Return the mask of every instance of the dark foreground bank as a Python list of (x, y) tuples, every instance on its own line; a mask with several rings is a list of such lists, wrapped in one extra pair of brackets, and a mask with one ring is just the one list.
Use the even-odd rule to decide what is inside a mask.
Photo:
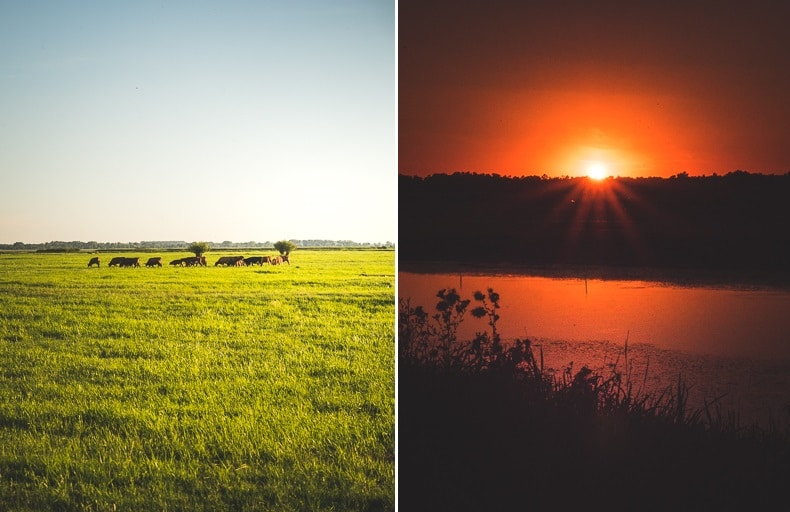
[[(785, 503), (785, 486), (790, 474), (790, 442), (787, 431), (775, 426), (762, 429), (741, 426), (714, 404), (700, 410), (689, 410), (686, 404), (687, 390), (681, 383), (661, 396), (643, 396), (636, 385), (615, 368), (610, 375), (597, 375), (587, 370), (555, 374), (546, 371), (527, 339), (504, 348), (496, 330), (498, 296), (492, 290), (466, 301), (450, 290), (440, 292), (436, 311), (429, 313), (402, 303), (400, 312), (399, 421), (399, 505), (404, 510), (572, 510), (577, 508), (619, 510), (734, 510), (763, 509)], [(490, 330), (465, 343), (457, 341), (455, 332), (465, 313), (489, 320)]]

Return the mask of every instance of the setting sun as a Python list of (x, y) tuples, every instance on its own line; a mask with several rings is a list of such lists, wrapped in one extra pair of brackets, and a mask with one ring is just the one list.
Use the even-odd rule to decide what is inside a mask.
[(587, 167), (587, 173), (588, 177), (594, 180), (600, 181), (607, 177), (608, 173), (607, 167), (603, 163), (599, 162), (591, 162)]

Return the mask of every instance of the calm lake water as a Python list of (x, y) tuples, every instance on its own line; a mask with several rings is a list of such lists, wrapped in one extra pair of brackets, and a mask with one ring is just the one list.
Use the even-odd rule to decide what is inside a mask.
[[(790, 290), (783, 288), (753, 288), (718, 286), (684, 286), (652, 281), (541, 277), (530, 275), (496, 274), (421, 273), (399, 272), (399, 297), (410, 298), (412, 306), (423, 305), (430, 313), (437, 302), (436, 292), (443, 288), (455, 288), (463, 298), (472, 298), (474, 291), (492, 288), (500, 294), (501, 316), (498, 328), (504, 339), (529, 338), (542, 347), (546, 365), (559, 370), (569, 365), (605, 369), (607, 364), (617, 361), (622, 365), (624, 342), (628, 340), (632, 372), (647, 389), (662, 389), (676, 381), (679, 375), (692, 387), (692, 399), (697, 406), (716, 397), (727, 410), (739, 410), (745, 419), (763, 421), (769, 412), (790, 419)], [(467, 338), (487, 328), (486, 322), (467, 315), (460, 329), (461, 336)]]

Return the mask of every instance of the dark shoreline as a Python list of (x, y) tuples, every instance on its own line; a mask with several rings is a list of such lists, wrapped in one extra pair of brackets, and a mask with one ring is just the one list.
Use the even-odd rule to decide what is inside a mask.
[(758, 289), (769, 289), (779, 291), (790, 291), (790, 271), (762, 268), (724, 269), (720, 268), (684, 268), (633, 266), (516, 263), (511, 261), (488, 261), (484, 263), (455, 260), (405, 260), (400, 256), (398, 272), (426, 274), (506, 275), (544, 277), (562, 279), (588, 279), (638, 281), (647, 281), (685, 287), (708, 287), (745, 290)]

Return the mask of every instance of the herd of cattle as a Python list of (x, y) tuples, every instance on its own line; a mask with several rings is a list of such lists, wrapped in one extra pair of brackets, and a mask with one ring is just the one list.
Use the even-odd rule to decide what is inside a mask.
[[(291, 264), (287, 255), (280, 255), (278, 256), (266, 256), (250, 257), (246, 258), (242, 256), (225, 256), (221, 257), (215, 262), (214, 266), (245, 266), (256, 265), (261, 266), (264, 264), (277, 265), (283, 263)], [(207, 266), (206, 258), (204, 256), (196, 257), (187, 257), (173, 260), (168, 265), (175, 266)], [(115, 257), (110, 260), (108, 267), (116, 266), (121, 267), (140, 267), (139, 257)], [(162, 267), (162, 257), (151, 257), (145, 264), (146, 267)], [(100, 257), (92, 257), (88, 263), (88, 267), (92, 267), (93, 265), (100, 266)]]

